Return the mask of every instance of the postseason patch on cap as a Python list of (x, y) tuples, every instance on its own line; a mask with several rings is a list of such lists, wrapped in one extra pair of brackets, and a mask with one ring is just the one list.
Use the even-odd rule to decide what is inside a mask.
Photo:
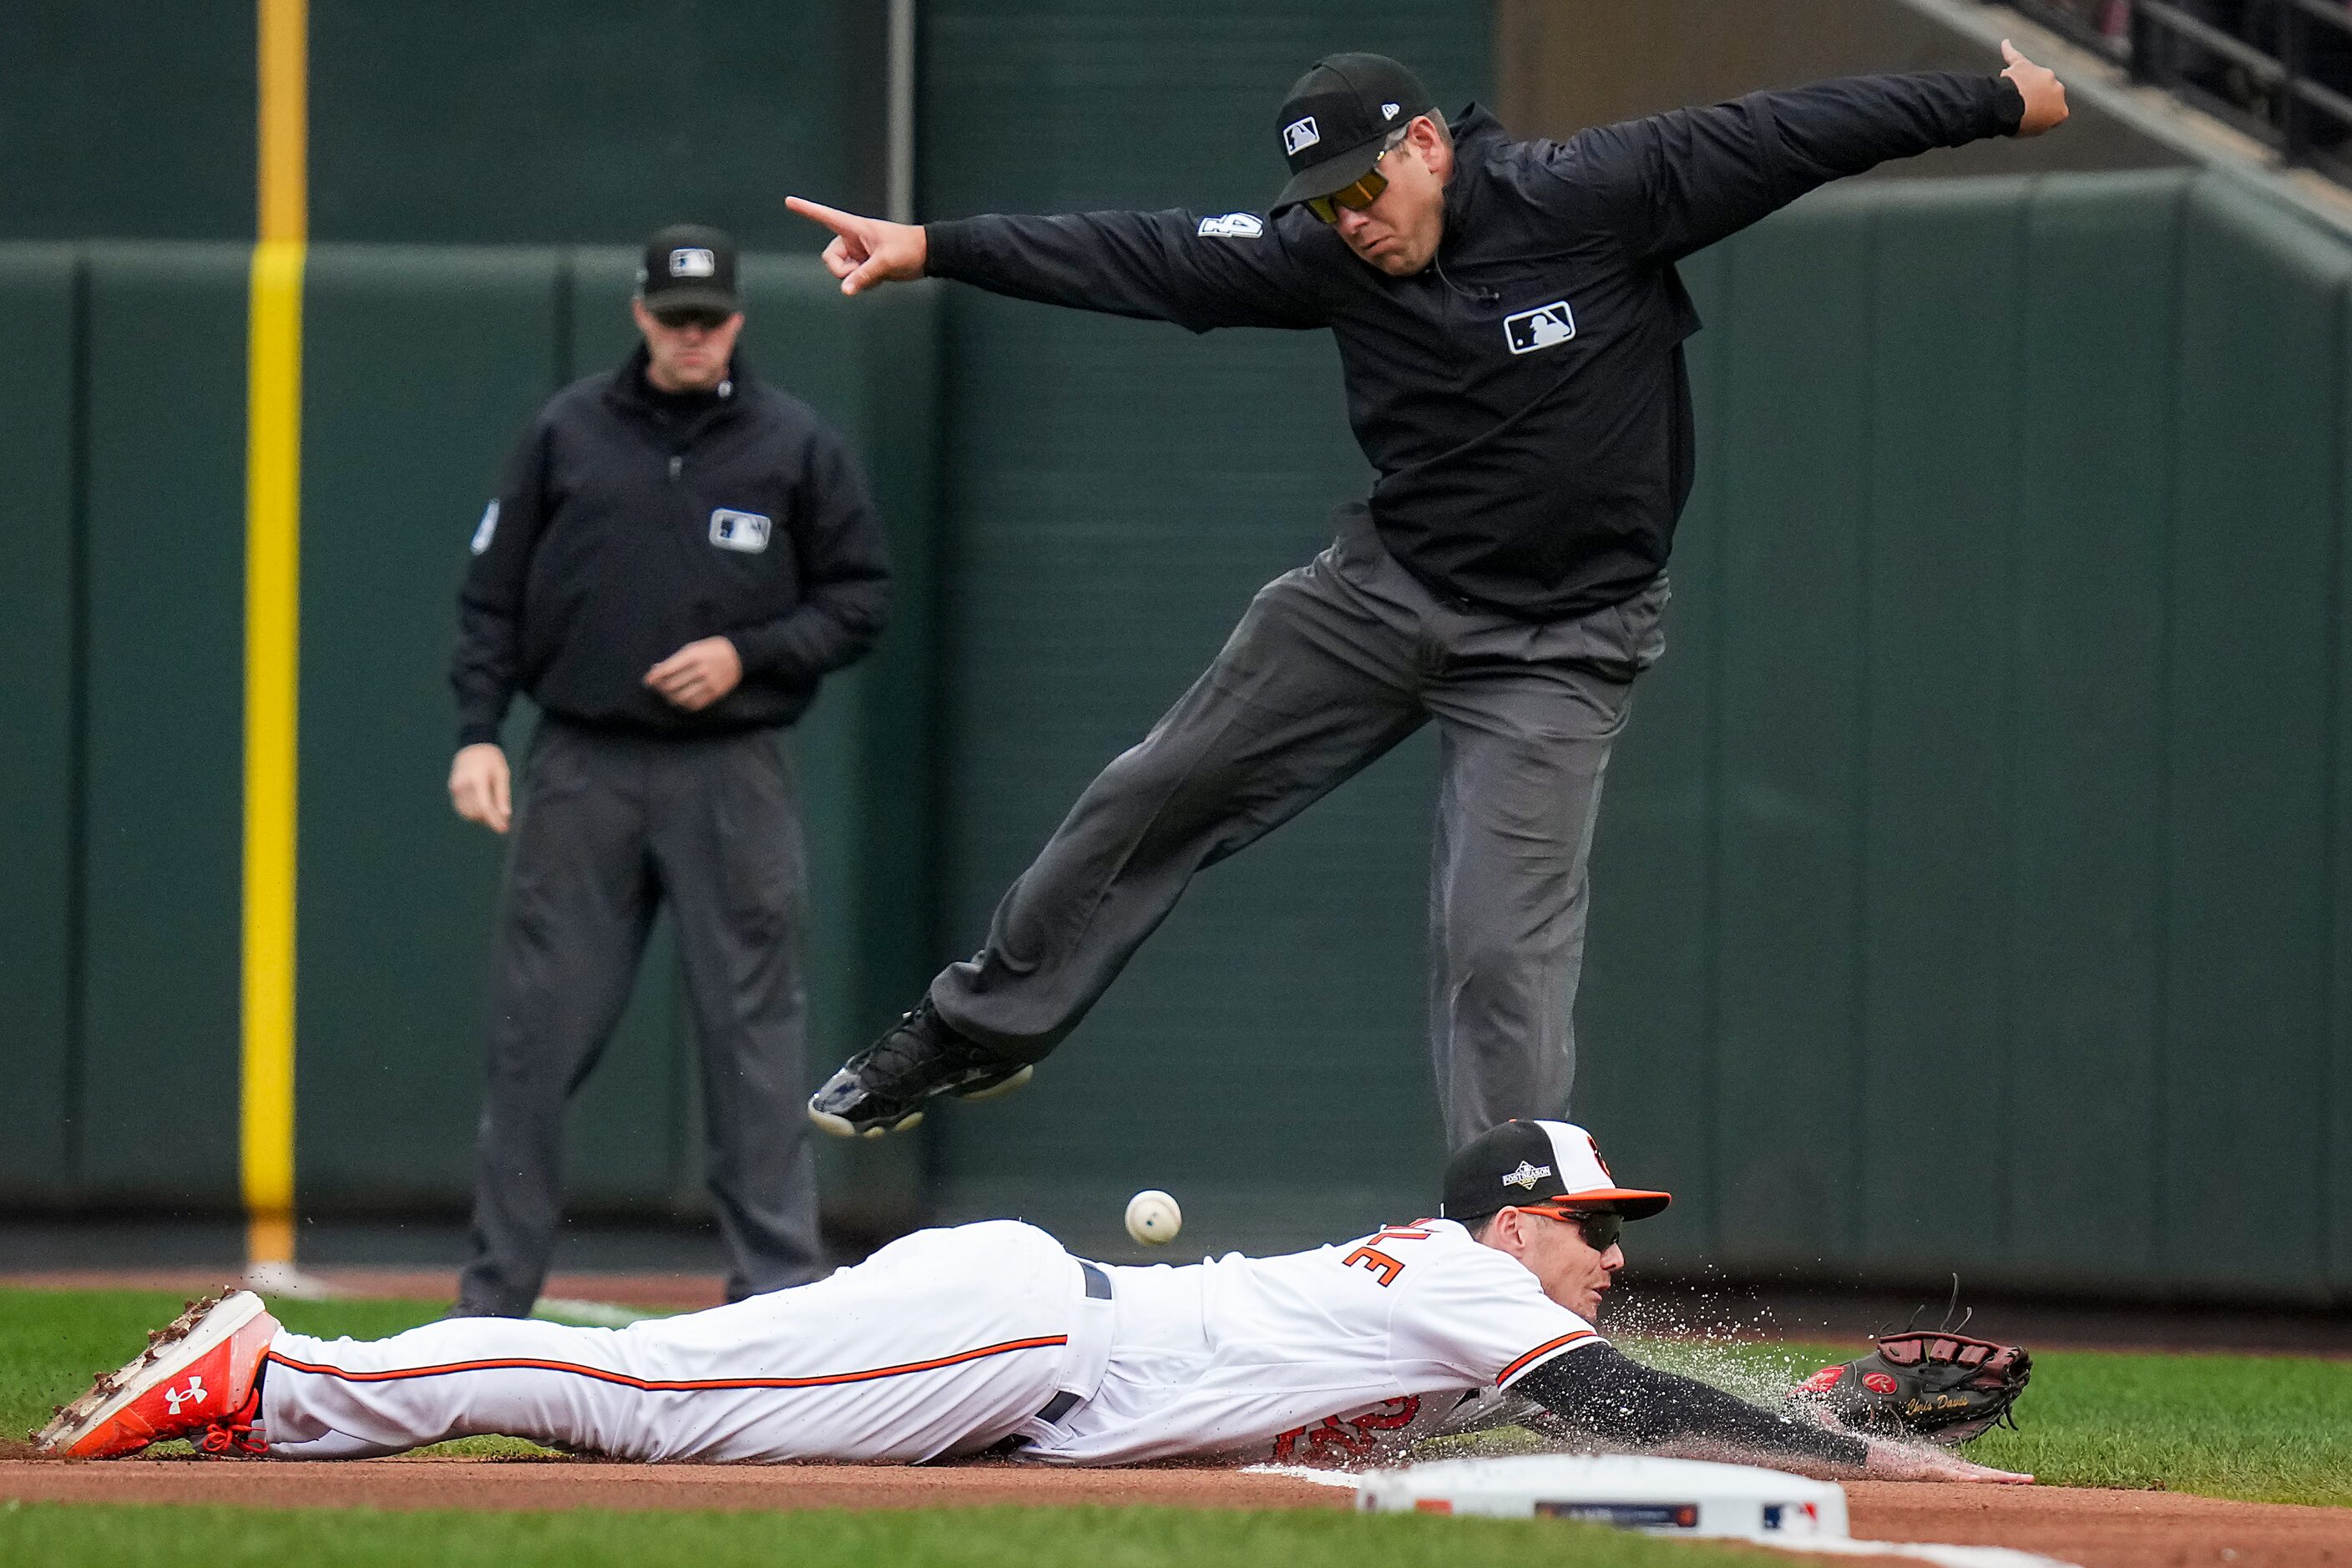
[(672, 249), (669, 258), (669, 273), (674, 278), (709, 278), (716, 273), (716, 260), (713, 251), (709, 248), (697, 247), (684, 247)]
[(1499, 1178), (1504, 1186), (1516, 1186), (1525, 1191), (1531, 1191), (1541, 1178), (1554, 1174), (1551, 1165), (1538, 1166), (1523, 1159), (1514, 1170)]
[(1665, 1193), (1622, 1187), (1607, 1169), (1589, 1131), (1574, 1124), (1545, 1120), (1513, 1120), (1487, 1131), (1455, 1152), (1445, 1168), (1441, 1213), (1446, 1217), (1470, 1222), (1505, 1206), (1553, 1206), (1583, 1203), (1615, 1210), (1629, 1219), (1638, 1219), (1664, 1209), (1670, 1200)]

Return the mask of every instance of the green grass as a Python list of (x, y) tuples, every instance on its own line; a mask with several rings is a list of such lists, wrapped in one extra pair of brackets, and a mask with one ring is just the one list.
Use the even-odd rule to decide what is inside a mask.
[[(2029, 1470), (2051, 1484), (2165, 1489), (2234, 1498), (2352, 1507), (2352, 1363), (2287, 1357), (2053, 1352), (2036, 1356), (2033, 1383), (2020, 1407), (2021, 1431), (1995, 1431), (1970, 1447), (1969, 1456), (2002, 1468)], [(136, 1351), (146, 1331), (178, 1311), (180, 1299), (154, 1293), (0, 1291), (0, 1436), (15, 1436), (45, 1419), (51, 1405), (79, 1394), (94, 1373), (118, 1364)], [(1630, 1341), (1627, 1348), (1644, 1358), (1760, 1396), (1858, 1347), (1695, 1343), (1669, 1341)], [(441, 1305), (424, 1301), (286, 1302), (273, 1308), (289, 1327), (304, 1333), (373, 1337), (432, 1320)], [(530, 1445), (505, 1439), (472, 1439), (440, 1450), (477, 1454), (538, 1453)]]
[[(47, 1422), (54, 1407), (84, 1393), (97, 1374), (126, 1363), (143, 1344), (146, 1331), (169, 1321), (182, 1310), (184, 1296), (138, 1291), (42, 1291), (0, 1289), (0, 1441), (16, 1441)], [(321, 1337), (380, 1338), (434, 1321), (446, 1309), (441, 1301), (377, 1300), (272, 1302), (271, 1310), (289, 1331)], [(436, 1447), (431, 1452), (480, 1457), (543, 1456), (550, 1451), (521, 1440), (492, 1437), (465, 1439)]]
[[(2031, 1384), (2016, 1412), (2020, 1430), (1992, 1430), (1966, 1448), (1967, 1457), (1994, 1467), (2033, 1473), (2044, 1484), (2174, 1490), (2254, 1500), (2352, 1506), (2352, 1362), (2282, 1356), (2076, 1352), (2036, 1352)], [(1626, 1348), (1642, 1358), (1755, 1394), (1782, 1387), (1822, 1364), (1859, 1354), (1860, 1346), (1712, 1345), (1633, 1342)]]
[(1502, 1521), (1331, 1512), (1214, 1511), (1150, 1508), (1002, 1509), (770, 1514), (568, 1512), (562, 1513), (378, 1512), (0, 1503), (0, 1562), (43, 1564), (43, 1568), (107, 1568), (158, 1561), (262, 1568), (312, 1563), (396, 1568), (428, 1563), (446, 1568), (572, 1568), (608, 1563), (638, 1568), (923, 1568), (935, 1564), (971, 1568), (1522, 1568), (1530, 1563), (1574, 1563), (1578, 1568), (1734, 1568), (1765, 1560), (1762, 1552), (1659, 1540), (1558, 1521)]

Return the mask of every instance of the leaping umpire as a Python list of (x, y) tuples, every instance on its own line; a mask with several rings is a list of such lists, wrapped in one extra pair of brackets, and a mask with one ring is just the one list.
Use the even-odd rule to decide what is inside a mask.
[(917, 1007), (817, 1091), (810, 1114), (834, 1132), (871, 1135), (912, 1123), (935, 1095), (974, 1096), (1015, 1087), (1076, 1025), (1200, 871), (1278, 826), (1434, 718), (1444, 755), (1431, 884), (1430, 1029), (1441, 1110), (1452, 1147), (1509, 1118), (1567, 1115), (1574, 1066), (1571, 1014), (1585, 936), (1588, 856), (1603, 774), (1636, 679), (1661, 653), (1669, 545), (1694, 478), (1693, 413), (1682, 344), (1700, 325), (1675, 264), (1832, 180), (1937, 147), (2050, 131), (2068, 113), (2061, 83), (2006, 44), (2000, 75), (1916, 74), (1846, 79), (1588, 131), (1564, 142), (1515, 141), (1475, 104), (1449, 123), (1409, 69), (1377, 54), (1323, 58), (1295, 84), (1274, 125), (1291, 176), (1268, 213), (1118, 212), (894, 225), (792, 199), (793, 209), (834, 230), (824, 260), (851, 295), (883, 282), (936, 275), (1025, 300), (1210, 328), (1330, 329), (1339, 342), (1353, 431), (1379, 476), (1368, 501), (1340, 508), (1335, 544), (1262, 590), (1214, 663), (1138, 745), (1109, 763), (998, 907), (979, 955), (943, 970)]

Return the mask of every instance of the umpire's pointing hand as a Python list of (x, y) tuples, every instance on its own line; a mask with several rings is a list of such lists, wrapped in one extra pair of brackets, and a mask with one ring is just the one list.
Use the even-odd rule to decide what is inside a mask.
[(841, 284), (844, 294), (854, 295), (882, 282), (921, 279), (927, 258), (927, 239), (922, 226), (860, 216), (792, 195), (785, 203), (792, 210), (832, 230), (835, 236), (822, 255), (825, 265)]
[(461, 817), (485, 826), (499, 835), (508, 831), (511, 815), (509, 766), (501, 748), (494, 742), (478, 742), (463, 746), (455, 755), (448, 785), (453, 805)]
[(2069, 112), (2063, 87), (2052, 70), (2030, 61), (2010, 40), (2004, 39), (2000, 47), (2007, 67), (2001, 74), (2016, 85), (2025, 107), (2017, 135), (2022, 138), (2040, 134), (2065, 121)]

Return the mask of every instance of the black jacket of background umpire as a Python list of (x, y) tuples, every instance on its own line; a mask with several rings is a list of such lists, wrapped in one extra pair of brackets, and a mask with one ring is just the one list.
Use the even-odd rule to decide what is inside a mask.
[[(473, 540), (474, 557), (460, 593), (460, 632), (451, 676), (459, 704), (459, 745), (495, 741), (513, 691), (523, 689), (547, 712), (589, 727), (660, 732), (721, 732), (787, 725), (807, 710), (824, 674), (850, 663), (870, 647), (884, 626), (888, 576), (884, 541), (859, 470), (836, 434), (802, 402), (755, 379), (739, 351), (717, 395), (666, 397), (647, 385), (643, 347), (619, 371), (579, 380), (550, 399), (518, 445)], [(696, 713), (680, 709), (644, 684), (646, 672), (690, 641), (727, 635), (742, 658), (743, 680), (726, 697)]]
[(2018, 130), (2024, 101), (2006, 79), (1938, 73), (1846, 79), (1587, 131), (1565, 142), (1515, 141), (1475, 105), (1453, 123), (1456, 169), (1445, 190), (1445, 231), (1432, 267), (1391, 279), (1360, 259), (1301, 206), (1278, 216), (1171, 212), (981, 217), (929, 224), (927, 272), (1011, 296), (1177, 323), (1199, 331), (1231, 325), (1334, 331), (1354, 433), (1378, 474), (1369, 508), (1388, 552), (1433, 592), (1530, 621), (1571, 617), (1632, 598), (1661, 573), (1694, 476), (1692, 406), (1681, 344), (1700, 324), (1673, 264), (1827, 182), (1895, 158)]

